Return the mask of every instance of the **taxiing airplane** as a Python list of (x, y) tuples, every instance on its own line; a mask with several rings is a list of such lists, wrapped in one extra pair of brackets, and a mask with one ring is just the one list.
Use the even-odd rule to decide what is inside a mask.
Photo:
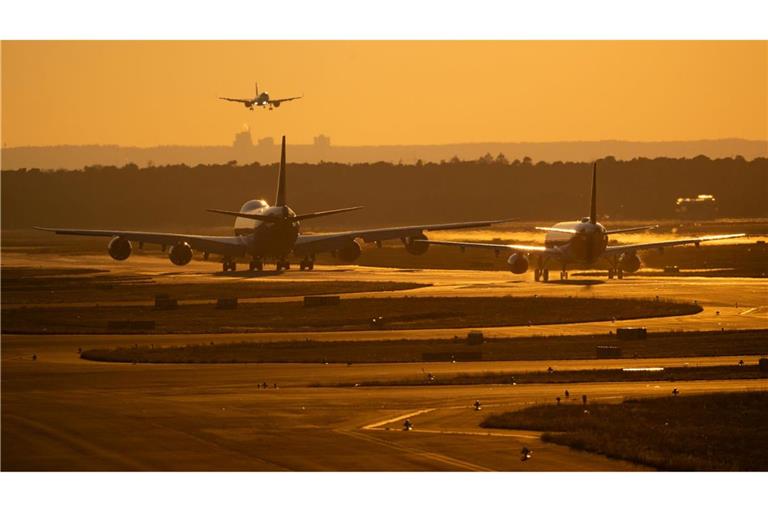
[(290, 101), (303, 98), (303, 96), (275, 99), (270, 99), (269, 93), (265, 91), (260, 93), (259, 94), (258, 85), (256, 82), (255, 87), (255, 98), (244, 99), (221, 97), (218, 99), (234, 102), (242, 103), (247, 108), (254, 111), (254, 106), (268, 107), (271, 111), (273, 107), (277, 108), (284, 102)]
[(560, 280), (568, 280), (568, 265), (592, 267), (603, 257), (609, 264), (609, 279), (617, 278), (622, 279), (625, 272), (636, 272), (642, 264), (636, 252), (654, 248), (662, 251), (664, 247), (691, 244), (698, 245), (703, 242), (741, 237), (747, 236), (743, 233), (737, 234), (717, 235), (657, 242), (622, 245), (608, 245), (609, 235), (621, 233), (653, 229), (659, 226), (647, 226), (609, 230), (597, 221), (597, 167), (595, 163), (593, 169), (591, 203), (590, 215), (578, 221), (558, 223), (551, 227), (536, 227), (535, 229), (546, 232), (544, 246), (438, 241), (420, 240), (416, 243), (427, 244), (459, 246), (462, 250), (468, 247), (492, 249), (498, 254), (502, 251), (512, 252), (507, 261), (510, 271), (516, 274), (522, 274), (528, 270), (530, 258), (535, 258), (534, 277), (536, 281), (549, 281), (549, 266), (561, 269)]
[(264, 260), (276, 261), (277, 271), (290, 268), (289, 255), (301, 257), (300, 270), (313, 270), (316, 253), (330, 252), (343, 262), (353, 262), (361, 255), (361, 246), (358, 239), (379, 244), (384, 240), (400, 239), (409, 253), (418, 255), (426, 253), (428, 246), (416, 242), (428, 239), (423, 231), (430, 231), (482, 227), (505, 221), (483, 221), (441, 224), (430, 224), (349, 231), (335, 233), (306, 235), (300, 234), (300, 221), (330, 215), (357, 210), (359, 206), (310, 213), (298, 215), (287, 205), (285, 136), (283, 136), (275, 204), (271, 207), (262, 199), (249, 200), (237, 211), (211, 209), (207, 211), (236, 217), (234, 227), (234, 236), (208, 236), (181, 234), (114, 230), (69, 229), (59, 228), (35, 228), (66, 235), (113, 237), (108, 246), (108, 253), (114, 260), (126, 260), (132, 252), (131, 242), (137, 242), (141, 248), (145, 243), (158, 244), (164, 248), (171, 247), (168, 253), (170, 261), (176, 265), (185, 265), (191, 261), (194, 251), (202, 252), (206, 260), (210, 254), (222, 255), (223, 272), (236, 271), (236, 258), (250, 258), (249, 269), (262, 271)]

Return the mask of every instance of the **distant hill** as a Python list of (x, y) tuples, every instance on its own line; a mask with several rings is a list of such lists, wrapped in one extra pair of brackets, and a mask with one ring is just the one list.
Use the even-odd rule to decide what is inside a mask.
[[(448, 161), (455, 157), (462, 160), (475, 160), (487, 154), (495, 157), (502, 153), (508, 161), (523, 160), (526, 156), (534, 162), (586, 162), (611, 155), (620, 161), (641, 157), (693, 158), (702, 154), (712, 159), (740, 156), (748, 160), (768, 156), (768, 141), (736, 139), (654, 142), (610, 141), (537, 142), (504, 143), (500, 142), (433, 145), (347, 146), (334, 146), (326, 137), (318, 137), (320, 143), (301, 145), (290, 144), (289, 160), (296, 163), (339, 162), (343, 163), (386, 162), (411, 164), (421, 160), (425, 162)], [(26, 168), (53, 169), (80, 169), (92, 165), (121, 166), (131, 163), (141, 166), (186, 164), (192, 166), (199, 164), (220, 164), (235, 160), (240, 164), (253, 162), (272, 163), (279, 159), (279, 146), (269, 138), (252, 145), (249, 132), (245, 132), (236, 136), (236, 143), (231, 146), (181, 146), (127, 147), (112, 145), (9, 147), (2, 149), (2, 170)]]

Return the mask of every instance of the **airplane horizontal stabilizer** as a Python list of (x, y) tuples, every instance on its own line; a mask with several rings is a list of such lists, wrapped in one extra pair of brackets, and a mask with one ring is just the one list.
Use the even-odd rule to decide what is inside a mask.
[(571, 234), (577, 234), (578, 232), (577, 230), (573, 229), (564, 228), (548, 227), (535, 227), (536, 230), (538, 230), (550, 232), (555, 232)]
[(293, 217), (286, 217), (270, 216), (245, 212), (239, 212), (214, 209), (207, 209), (207, 211), (214, 213), (263, 221), (268, 222), (275, 223), (287, 220), (294, 221), (298, 221), (352, 211), (364, 208), (361, 206), (356, 206), (347, 208), (309, 213), (307, 214), (297, 215)]
[(645, 226), (629, 228), (624, 228), (612, 230), (607, 230), (605, 234), (613, 234), (630, 232), (643, 231), (657, 229), (660, 225), (648, 225), (650, 226)]
[(223, 210), (213, 209), (207, 209), (206, 211), (220, 214), (251, 219), (256, 220), (275, 223), (279, 222), (284, 219), (282, 217), (270, 216), (255, 214), (244, 212), (239, 212)]
[(332, 210), (316, 212), (305, 214), (298, 215), (292, 219), (298, 221), (314, 218), (331, 215), (352, 211), (361, 209), (364, 206), (354, 206), (356, 207), (351, 207)]

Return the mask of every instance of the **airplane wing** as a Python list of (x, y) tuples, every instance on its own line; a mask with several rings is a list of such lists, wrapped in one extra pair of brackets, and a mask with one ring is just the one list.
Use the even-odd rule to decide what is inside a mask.
[(737, 234), (715, 235), (684, 239), (669, 240), (658, 242), (623, 245), (608, 246), (605, 250), (605, 255), (617, 254), (664, 247), (691, 244), (697, 244), (704, 242), (722, 240), (743, 237), (747, 236), (744, 232)]
[(372, 229), (313, 235), (299, 235), (295, 245), (294, 252), (301, 255), (338, 250), (356, 238), (361, 238), (367, 243), (422, 235), (424, 231), (434, 231), (481, 227), (485, 227), (495, 224), (506, 222), (508, 220), (494, 220), (490, 221), (481, 221), (443, 224), (434, 224)]
[(297, 97), (293, 97), (277, 99), (270, 99), (269, 102), (271, 104), (278, 104), (284, 102), (290, 101), (303, 98), (303, 96), (299, 96)]
[(249, 99), (240, 99), (223, 97), (219, 97), (219, 99), (233, 102), (237, 102), (241, 103), (246, 104), (254, 100)]
[(491, 249), (497, 251), (502, 251), (506, 250), (511, 251), (516, 251), (530, 253), (554, 253), (559, 251), (554, 249), (550, 249), (543, 246), (536, 246), (512, 244), (497, 244), (485, 243), (463, 242), (441, 241), (424, 240), (418, 242), (433, 245), (455, 246), (462, 249), (469, 248), (474, 248)]
[(148, 243), (163, 245), (171, 245), (181, 242), (187, 242), (193, 250), (236, 257), (245, 255), (247, 247), (244, 238), (235, 236), (208, 236), (166, 233), (130, 231), (50, 228), (35, 227), (35, 229), (53, 232), (57, 234), (68, 235), (110, 237), (119, 236), (133, 242)]

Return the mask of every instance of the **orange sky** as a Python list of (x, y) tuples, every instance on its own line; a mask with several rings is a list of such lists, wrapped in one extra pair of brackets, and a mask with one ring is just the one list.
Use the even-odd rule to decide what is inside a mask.
[[(339, 145), (623, 139), (628, 140), (683, 140), (733, 137), (768, 140), (768, 42), (567, 42), (411, 42), (407, 41), (133, 42), (2, 42), (2, 145), (111, 144), (147, 146), (170, 144), (231, 144), (234, 132), (249, 124), (255, 137), (287, 135), (293, 143), (309, 143), (315, 134), (326, 133)], [(237, 104), (217, 100), (217, 96), (250, 97), (255, 80), (274, 97), (306, 94), (304, 99), (289, 103), (271, 112), (259, 109), (252, 112)]]

